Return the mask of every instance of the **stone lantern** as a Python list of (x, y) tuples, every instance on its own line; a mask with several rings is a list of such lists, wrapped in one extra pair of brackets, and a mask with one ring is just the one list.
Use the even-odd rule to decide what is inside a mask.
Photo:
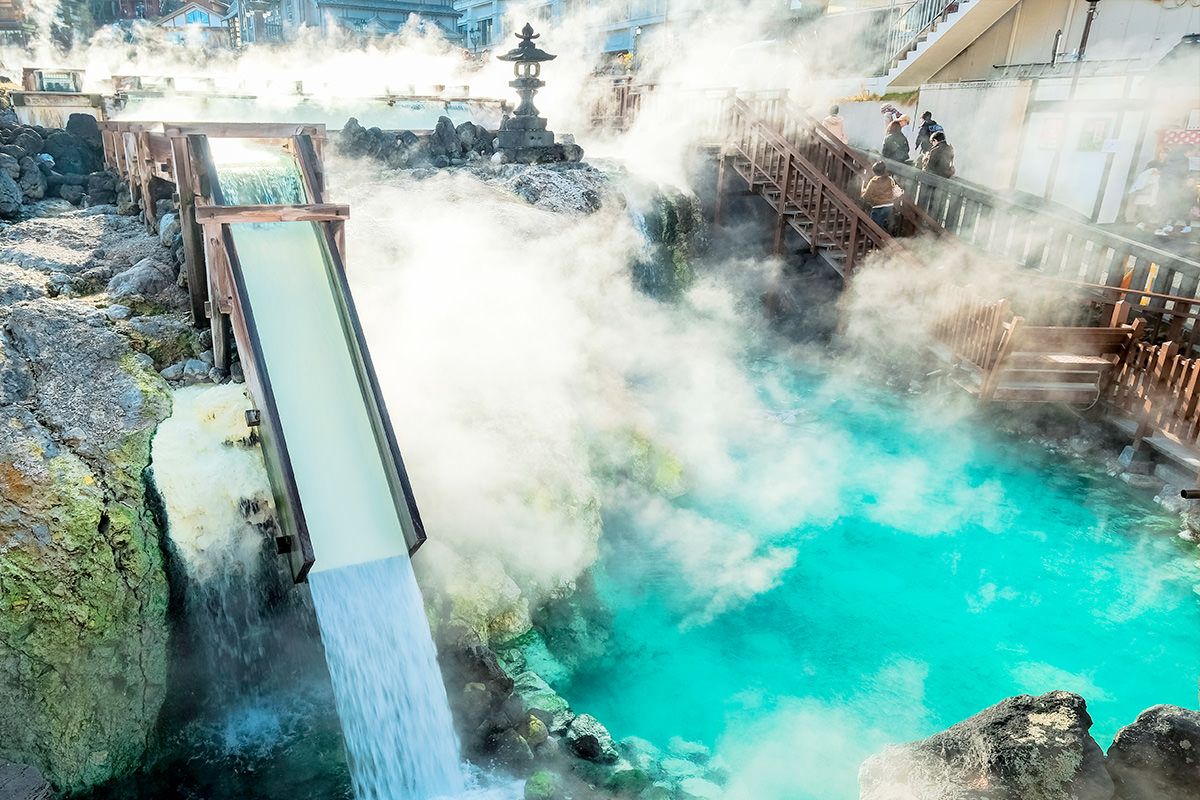
[(541, 117), (533, 102), (533, 95), (546, 84), (540, 78), (540, 65), (557, 57), (540, 49), (533, 42), (541, 35), (535, 34), (530, 24), (526, 23), (521, 32), (516, 35), (520, 42), (516, 48), (496, 58), (514, 63), (515, 79), (508, 84), (516, 89), (521, 101), (511, 117), (504, 119), (497, 134), (499, 151), (510, 160), (527, 163), (564, 160), (579, 161), (583, 151), (572, 143), (565, 145), (555, 143), (554, 132), (547, 130), (547, 120)]

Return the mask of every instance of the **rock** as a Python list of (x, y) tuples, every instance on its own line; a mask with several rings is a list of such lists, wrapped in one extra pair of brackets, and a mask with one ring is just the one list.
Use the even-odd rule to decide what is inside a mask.
[(563, 795), (559, 780), (553, 773), (544, 770), (536, 772), (526, 780), (523, 795), (525, 800), (561, 800)]
[(36, 768), (29, 765), (13, 763), (0, 759), (0, 798), (7, 800), (55, 800), (55, 795), (51, 787)]
[(721, 787), (709, 781), (700, 778), (693, 777), (684, 779), (679, 783), (678, 800), (715, 800), (724, 796), (724, 792)]
[(658, 768), (661, 754), (658, 748), (648, 741), (637, 737), (626, 737), (619, 742), (617, 746), (619, 753), (634, 767), (650, 773), (655, 772)]
[(68, 295), (74, 294), (73, 290), (75, 278), (63, 272), (52, 272), (47, 283), (50, 296)]
[(434, 156), (432, 160), (432, 164), (435, 168), (442, 169), (451, 166), (451, 159), (443, 154)]
[(114, 204), (116, 200), (118, 178), (114, 174), (107, 172), (96, 172), (88, 175), (87, 186), (87, 194), (94, 205)]
[(1119, 730), (1107, 754), (1107, 768), (1115, 784), (1117, 800), (1195, 800), (1200, 794), (1200, 712), (1171, 705), (1157, 705), (1141, 713), (1134, 723)]
[(44, 141), (43, 137), (31, 128), (23, 128), (13, 139), (12, 144), (21, 147), (31, 154), (36, 153), (40, 153), (44, 145)]
[(199, 334), (191, 324), (180, 318), (162, 315), (134, 317), (128, 321), (128, 333), (135, 350), (148, 354), (160, 369), (166, 365), (194, 357), (199, 351)]
[(81, 204), (84, 194), (82, 186), (70, 184), (63, 184), (58, 187), (58, 192), (60, 197), (74, 205)]
[(613, 772), (605, 782), (604, 786), (607, 791), (618, 797), (636, 797), (649, 786), (650, 782), (649, 776), (642, 770), (635, 768), (631, 769), (620, 769)]
[(698, 764), (704, 764), (708, 762), (711, 756), (710, 748), (702, 744), (685, 740), (675, 735), (668, 741), (668, 749), (673, 755), (690, 760)]
[(33, 159), (27, 157), (20, 162), (20, 170), (18, 183), (26, 201), (35, 201), (44, 199), (48, 188), (46, 177)]
[(174, 268), (150, 258), (144, 258), (129, 269), (114, 276), (107, 285), (107, 292), (115, 297), (130, 296), (148, 296), (153, 295), (173, 285), (175, 280)]
[(427, 144), (428, 154), (436, 161), (443, 156), (447, 159), (461, 157), (463, 153), (463, 144), (460, 140), (453, 124), (449, 117), (441, 116), (438, 120)]
[(239, 361), (235, 361), (230, 364), (230, 380), (236, 383), (244, 383), (245, 379), (243, 369)]
[(7, 171), (0, 170), (0, 218), (7, 219), (15, 219), (20, 215), (23, 196), (19, 185)]
[(659, 765), (663, 775), (677, 782), (690, 777), (697, 777), (703, 773), (701, 767), (689, 759), (674, 757), (669, 757), (662, 760)]
[(96, 118), (91, 115), (82, 113), (71, 113), (65, 126), (65, 131), (75, 137), (83, 143), (97, 147), (102, 147), (102, 137), (98, 127)]
[(576, 717), (565, 699), (556, 694), (535, 672), (527, 671), (514, 676), (514, 693), (523, 701), (525, 709), (531, 713), (541, 710), (551, 717), (550, 731), (557, 734), (565, 733)]
[(6, 153), (0, 153), (0, 171), (7, 173), (13, 180), (17, 180), (20, 176), (21, 168), (18, 159), (13, 156)]
[(161, 370), (160, 374), (165, 380), (174, 382), (182, 379), (184, 368), (184, 362), (178, 362)]
[(38, 765), (45, 777), (62, 791), (74, 793), (140, 766), (166, 692), (167, 588), (157, 530), (145, 504), (144, 476), (152, 432), (171, 407), (165, 384), (136, 361), (124, 338), (105, 327), (103, 314), (82, 302), (41, 298), (12, 305), (4, 329), (6, 352), (27, 362), (36, 385), (25, 405), (0, 406), (0, 586), (0, 692), (6, 707), (0, 718), (0, 740), (8, 757)]
[(187, 359), (183, 365), (183, 377), (185, 381), (194, 382), (199, 382), (208, 377), (209, 366), (199, 359)]
[(1088, 732), (1092, 722), (1081, 696), (1058, 690), (1037, 697), (1026, 695), (1011, 697), (942, 732), (920, 741), (888, 748), (864, 761), (859, 774), (860, 800), (891, 800), (900, 797), (964, 800), (981, 797), (980, 789), (990, 798), (1010, 800), (1112, 800), (1114, 783), (1105, 770), (1103, 754)]
[(506, 729), (490, 739), (491, 750), (495, 755), (496, 759), (510, 768), (517, 770), (527, 767), (533, 763), (533, 754), (526, 740), (513, 729)]
[(579, 757), (592, 762), (611, 764), (617, 762), (619, 757), (614, 747), (610, 734), (598, 720), (586, 713), (576, 717), (568, 728), (565, 736), (569, 750)]
[(24, 402), (32, 396), (34, 385), (33, 375), (24, 358), (14, 351), (11, 344), (4, 335), (0, 332), (0, 406)]
[(531, 747), (536, 747), (547, 741), (549, 737), (549, 733), (547, 725), (535, 715), (530, 714), (526, 721), (525, 726), (525, 738)]
[(172, 213), (166, 213), (159, 218), (158, 234), (160, 242), (164, 247), (170, 247), (176, 235), (180, 233), (181, 227), (180, 223), (176, 214)]
[(52, 157), (59, 172), (80, 175), (86, 175), (102, 167), (102, 160), (97, 150), (66, 131), (60, 130), (49, 134), (43, 146), (43, 150)]
[[(131, 316), (132, 312), (129, 306), (118, 304), (111, 304), (105, 310), (106, 317), (111, 320), (120, 320), (127, 319)], [(151, 358), (151, 364), (153, 363)]]

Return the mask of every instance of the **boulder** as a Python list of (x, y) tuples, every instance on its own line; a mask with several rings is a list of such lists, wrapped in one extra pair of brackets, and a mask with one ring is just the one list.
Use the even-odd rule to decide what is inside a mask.
[(107, 292), (114, 297), (131, 296), (148, 296), (153, 295), (173, 285), (176, 277), (175, 268), (150, 258), (144, 258), (129, 269), (114, 276), (107, 285)]
[(18, 183), (26, 201), (35, 201), (44, 199), (48, 188), (47, 178), (34, 159), (27, 157), (21, 160)]
[(576, 718), (566, 700), (553, 691), (535, 672), (525, 671), (514, 676), (514, 692), (523, 702), (526, 710), (531, 713), (544, 712), (550, 719), (549, 727), (552, 733), (559, 734), (564, 733)]
[(114, 174), (107, 172), (95, 172), (87, 177), (87, 193), (93, 205), (104, 204), (113, 204), (116, 200), (117, 178)]
[(55, 800), (55, 795), (51, 787), (35, 767), (23, 764), (16, 764), (0, 759), (0, 797), (4, 800)]
[(58, 172), (71, 174), (86, 175), (102, 167), (102, 162), (93, 148), (68, 132), (60, 130), (49, 134), (43, 146), (43, 151), (53, 157)]
[(84, 194), (83, 187), (75, 184), (64, 184), (58, 187), (58, 192), (60, 197), (74, 205), (79, 205), (82, 201)]
[(1058, 690), (1037, 697), (1025, 695), (1008, 698), (970, 718), (924, 740), (888, 748), (864, 761), (859, 774), (860, 800), (893, 800), (897, 798), (958, 800), (1112, 800), (1114, 783), (1105, 769), (1103, 753), (1088, 732), (1092, 722), (1081, 696)]
[(581, 759), (598, 763), (609, 764), (617, 763), (619, 757), (608, 731), (600, 722), (590, 715), (582, 713), (573, 720), (567, 730), (565, 737), (569, 750)]
[(21, 173), (20, 163), (17, 158), (7, 153), (0, 152), (0, 170), (8, 174), (12, 179), (17, 180)]
[[(200, 333), (187, 321), (175, 317), (159, 315), (133, 317), (124, 329), (130, 338), (133, 348), (150, 356), (157, 368), (162, 369), (166, 366), (191, 359), (201, 350)], [(180, 363), (180, 378), (184, 366)]]
[(563, 793), (558, 777), (552, 773), (544, 770), (536, 772), (527, 779), (523, 791), (524, 800), (561, 800)]
[(427, 146), (430, 157), (436, 160), (441, 156), (445, 156), (448, 164), (448, 159), (461, 157), (463, 153), (463, 144), (460, 140), (453, 124), (449, 117), (440, 116), (434, 129), (431, 133)]
[(104, 314), (81, 302), (41, 298), (12, 305), (3, 331), (6, 353), (25, 362), (36, 384), (22, 405), (0, 405), (0, 587), (0, 692), (6, 707), (0, 718), (0, 738), (7, 756), (35, 766), (59, 789), (73, 794), (140, 766), (165, 695), (168, 628), (166, 615), (168, 594), (157, 528), (146, 506), (144, 479), (152, 433), (171, 405), (163, 381), (136, 361), (124, 338), (106, 328)]
[(20, 215), (23, 196), (20, 188), (7, 171), (0, 170), (0, 218), (7, 219), (15, 219)]
[(159, 219), (158, 234), (160, 242), (164, 247), (170, 247), (174, 241), (174, 237), (181, 232), (181, 226), (177, 215), (173, 213), (165, 213)]
[(7, 155), (17, 161), (31, 154), (22, 147), (14, 145), (2, 145), (0, 148), (0, 154)]
[(12, 144), (21, 147), (31, 154), (40, 153), (44, 145), (44, 140), (41, 135), (31, 128), (23, 128), (12, 140)]
[(1141, 713), (1134, 723), (1119, 730), (1107, 754), (1107, 768), (1115, 784), (1117, 800), (1194, 800), (1200, 796), (1200, 712), (1171, 705), (1157, 705)]
[(103, 146), (102, 138), (96, 118), (92, 115), (80, 113), (71, 113), (65, 126), (65, 131), (75, 137), (85, 144), (99, 147)]

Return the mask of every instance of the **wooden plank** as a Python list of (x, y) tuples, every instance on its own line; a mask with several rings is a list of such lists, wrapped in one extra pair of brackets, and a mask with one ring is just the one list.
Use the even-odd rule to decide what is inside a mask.
[(273, 123), (233, 123), (229, 122), (213, 123), (164, 123), (161, 130), (170, 138), (192, 135), (203, 135), (213, 138), (229, 138), (289, 140), (296, 136), (303, 135), (324, 139), (326, 135), (326, 126), (321, 124)]
[[(195, 199), (191, 170), (191, 157), (188, 151), (188, 140), (182, 137), (171, 140), (175, 172), (178, 177), (177, 190), (179, 198), (181, 229), (191, 305), (191, 323), (198, 328), (205, 324), (204, 305), (206, 282), (206, 267), (203, 255), (204, 251), (202, 230), (195, 217)], [(218, 364), (218, 368), (227, 369), (228, 365)]]
[(202, 224), (227, 224), (263, 222), (344, 221), (349, 218), (349, 206), (340, 204), (306, 204), (285, 206), (271, 205), (227, 206), (204, 205), (196, 207), (196, 218)]

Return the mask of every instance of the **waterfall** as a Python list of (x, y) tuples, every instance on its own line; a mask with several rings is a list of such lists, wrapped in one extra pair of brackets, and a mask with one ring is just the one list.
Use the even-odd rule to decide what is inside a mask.
[(447, 698), (422, 602), (409, 558), (399, 556), (310, 574), (309, 581), (340, 716), (357, 800), (428, 800), (433, 797), (463, 793), (465, 786)]

